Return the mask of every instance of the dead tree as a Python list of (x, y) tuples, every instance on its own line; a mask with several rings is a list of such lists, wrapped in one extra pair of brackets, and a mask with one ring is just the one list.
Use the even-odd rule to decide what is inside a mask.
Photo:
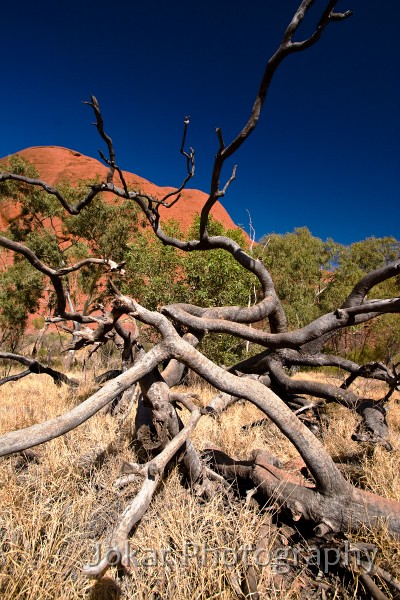
[[(383, 519), (392, 535), (400, 535), (400, 504), (353, 487), (344, 477), (322, 444), (298, 417), (305, 405), (300, 395), (313, 396), (315, 405), (322, 401), (337, 402), (357, 412), (364, 418), (365, 429), (360, 438), (382, 443), (388, 448), (384, 403), (360, 397), (349, 388), (356, 377), (372, 377), (388, 383), (388, 396), (399, 384), (399, 375), (384, 364), (361, 365), (323, 351), (331, 335), (339, 330), (374, 319), (383, 314), (400, 312), (400, 298), (370, 299), (370, 291), (379, 283), (400, 273), (400, 260), (379, 269), (362, 278), (339, 307), (295, 331), (287, 331), (285, 314), (268, 270), (229, 237), (208, 235), (208, 221), (211, 208), (227, 191), (235, 175), (235, 168), (224, 185), (220, 184), (222, 168), (256, 128), (274, 72), (288, 55), (306, 49), (318, 41), (327, 25), (350, 17), (352, 11), (335, 12), (336, 0), (329, 0), (312, 36), (299, 42), (292, 39), (314, 0), (303, 0), (285, 31), (281, 44), (268, 62), (247, 121), (234, 139), (226, 145), (220, 128), (216, 130), (218, 147), (211, 176), (210, 192), (201, 212), (198, 238), (184, 241), (167, 235), (161, 227), (159, 206), (168, 207), (179, 200), (180, 192), (194, 174), (194, 151), (185, 149), (189, 118), (185, 119), (181, 150), (186, 162), (186, 175), (180, 188), (160, 199), (129, 189), (117, 164), (112, 140), (105, 132), (99, 104), (93, 96), (88, 104), (94, 112), (98, 131), (108, 149), (108, 156), (100, 153), (109, 168), (106, 180), (92, 185), (88, 193), (73, 205), (57, 190), (42, 181), (6, 172), (0, 174), (0, 181), (12, 180), (39, 187), (56, 197), (69, 214), (77, 216), (99, 193), (110, 193), (138, 205), (154, 234), (162, 243), (186, 252), (222, 249), (233, 256), (238, 263), (257, 277), (262, 297), (253, 307), (230, 306), (207, 308), (185, 304), (164, 305), (159, 311), (149, 311), (135, 300), (121, 294), (112, 283), (114, 302), (100, 317), (68, 310), (65, 276), (90, 261), (114, 270), (122, 267), (108, 260), (94, 258), (57, 270), (46, 265), (24, 244), (0, 236), (0, 246), (21, 255), (50, 280), (57, 298), (54, 319), (80, 324), (79, 335), (74, 338), (73, 349), (104, 343), (112, 335), (118, 335), (127, 361), (120, 373), (80, 405), (54, 419), (0, 436), (0, 457), (28, 449), (71, 431), (138, 382), (141, 391), (136, 414), (137, 437), (148, 458), (141, 464), (124, 464), (124, 475), (116, 482), (117, 486), (126, 485), (139, 474), (144, 478), (139, 492), (123, 513), (112, 534), (111, 547), (117, 561), (128, 570), (132, 567), (125, 543), (132, 528), (144, 515), (170, 461), (178, 454), (194, 489), (206, 496), (225, 482), (240, 478), (252, 482), (268, 497), (290, 512), (294, 520), (304, 518), (314, 524), (316, 535), (323, 536), (328, 532), (346, 532), (366, 523), (377, 527)], [(204, 413), (218, 413), (238, 398), (245, 399), (259, 408), (295, 446), (307, 467), (311, 480), (290, 474), (264, 453), (257, 452), (246, 462), (236, 461), (220, 452), (211, 452), (211, 463), (204, 463), (189, 437)], [(204, 333), (229, 334), (265, 347), (264, 351), (226, 370), (209, 360), (195, 348)], [(185, 365), (221, 392), (207, 408), (200, 410), (189, 396), (170, 391), (180, 381)], [(343, 388), (309, 381), (295, 381), (288, 376), (285, 367), (298, 366), (333, 366), (348, 372), (349, 376)], [(139, 341), (125, 333), (120, 321), (124, 314), (156, 329), (162, 340), (147, 352), (139, 348), (134, 357), (131, 350)], [(104, 575), (110, 563), (110, 554), (96, 567), (86, 568), (87, 575), (95, 578)], [(176, 404), (183, 404), (192, 414), (185, 427), (176, 412)], [(268, 321), (269, 332), (250, 326), (261, 321)], [(4, 354), (28, 366), (31, 372), (37, 364)], [(165, 360), (171, 360), (163, 372), (158, 368)], [(122, 185), (113, 183), (117, 173)], [(49, 373), (58, 380), (64, 381), (59, 374)]]

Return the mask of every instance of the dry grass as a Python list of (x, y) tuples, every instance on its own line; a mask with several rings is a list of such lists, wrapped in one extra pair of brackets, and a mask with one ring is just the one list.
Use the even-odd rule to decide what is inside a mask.
[[(34, 455), (25, 458), (21, 455), (0, 459), (0, 597), (8, 599), (59, 599), (165, 598), (188, 599), (235, 598), (234, 584), (245, 572), (245, 562), (239, 550), (256, 545), (260, 526), (269, 524), (269, 516), (250, 503), (245, 505), (237, 500), (217, 495), (209, 502), (202, 502), (181, 485), (177, 472), (173, 470), (155, 498), (147, 514), (132, 535), (131, 546), (140, 561), (139, 567), (132, 577), (120, 577), (113, 568), (101, 582), (95, 583), (85, 580), (80, 573), (82, 564), (95, 560), (97, 542), (105, 549), (114, 522), (125, 505), (135, 494), (140, 482), (118, 493), (112, 487), (122, 460), (136, 460), (129, 444), (134, 424), (129, 420), (118, 433), (115, 419), (101, 413), (68, 435), (33, 449)], [(393, 453), (377, 447), (365, 453), (366, 447), (351, 441), (357, 417), (341, 407), (328, 407), (332, 423), (324, 432), (324, 441), (329, 450), (347, 469), (348, 476), (371, 491), (400, 500), (399, 449), (400, 411), (397, 396), (389, 413)], [(196, 448), (218, 447), (236, 458), (246, 458), (254, 448), (264, 448), (285, 462), (297, 456), (297, 452), (272, 424), (245, 430), (241, 427), (262, 418), (262, 414), (248, 403), (238, 403), (217, 419), (203, 417), (193, 437)], [(35, 376), (2, 387), (0, 433), (27, 426), (60, 414), (81, 400), (66, 387), (56, 388), (47, 376)], [(366, 531), (359, 535), (378, 546), (377, 563), (394, 574), (400, 574), (400, 553), (397, 545), (385, 534)], [(299, 598), (301, 594), (301, 576), (289, 590), (272, 578), (270, 566), (262, 569), (261, 598)], [(378, 398), (383, 388), (375, 382), (364, 381), (365, 395)], [(205, 406), (214, 392), (206, 386), (196, 390)], [(358, 598), (356, 591), (347, 591), (337, 590), (336, 598)], [(330, 377), (307, 373), (297, 375), (303, 378)], [(164, 564), (153, 564), (162, 559), (162, 551), (166, 552)], [(93, 460), (100, 450), (106, 450), (97, 461)], [(90, 394), (90, 385), (80, 393)]]

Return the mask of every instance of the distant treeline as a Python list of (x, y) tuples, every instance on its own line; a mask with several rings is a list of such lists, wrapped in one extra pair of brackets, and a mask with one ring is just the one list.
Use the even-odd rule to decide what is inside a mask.
[[(124, 275), (113, 274), (113, 280), (122, 292), (132, 296), (149, 309), (176, 302), (186, 302), (202, 306), (246, 305), (256, 303), (260, 298), (259, 282), (223, 250), (185, 253), (162, 245), (145, 225), (134, 204), (98, 197), (77, 216), (68, 215), (56, 199), (39, 188), (13, 182), (0, 183), (0, 206), (11, 198), (19, 208), (14, 217), (7, 219), (4, 235), (27, 245), (44, 262), (57, 270), (90, 256), (111, 259), (118, 263), (126, 260)], [(361, 276), (397, 258), (400, 252), (400, 242), (392, 237), (371, 238), (345, 246), (331, 240), (324, 241), (312, 235), (305, 226), (283, 235), (273, 233), (265, 235), (250, 251), (255, 259), (262, 260), (270, 272), (285, 310), (289, 329), (301, 327), (323, 314), (338, 308)], [(16, 349), (21, 342), (27, 325), (29, 313), (38, 313), (43, 297), (48, 300), (44, 317), (49, 316), (54, 308), (54, 299), (47, 279), (20, 256), (3, 251), (0, 255), (0, 342), (3, 348)], [(399, 354), (400, 340), (399, 316), (388, 315), (378, 321), (346, 333), (346, 337), (337, 334), (331, 345), (340, 344), (347, 354), (359, 360), (395, 361)], [(101, 265), (90, 265), (65, 277), (71, 302), (88, 313), (112, 300)], [(260, 349), (233, 337), (220, 334), (204, 337), (201, 350), (220, 363), (228, 364)], [(396, 277), (374, 288), (372, 297), (381, 298), (399, 296), (400, 278)], [(228, 235), (248, 249), (248, 240), (241, 230), (226, 230), (219, 222), (211, 221), (209, 231), (213, 235)], [(182, 232), (178, 222), (169, 222), (164, 228), (173, 235), (187, 239), (197, 237), (198, 223), (197, 217), (189, 231)], [(20, 158), (13, 157), (9, 170), (37, 178), (35, 169)], [(63, 193), (73, 202), (91, 182), (82, 182), (75, 188), (63, 183)]]

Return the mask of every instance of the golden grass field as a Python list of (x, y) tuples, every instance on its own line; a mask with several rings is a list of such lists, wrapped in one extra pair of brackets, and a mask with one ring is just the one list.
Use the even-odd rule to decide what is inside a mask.
[[(149, 510), (131, 537), (131, 547), (148, 560), (147, 567), (141, 564), (132, 576), (120, 576), (113, 567), (100, 582), (87, 581), (81, 574), (81, 565), (95, 560), (97, 542), (106, 548), (113, 523), (140, 486), (140, 480), (118, 492), (111, 485), (119, 475), (122, 460), (135, 461), (135, 455), (129, 444), (133, 430), (133, 419), (129, 418), (118, 431), (116, 418), (99, 413), (73, 432), (34, 449), (29, 461), (20, 455), (0, 459), (0, 598), (29, 600), (54, 599), (187, 599), (237, 598), (234, 587), (244, 568), (240, 560), (231, 566), (215, 559), (212, 551), (206, 559), (188, 558), (185, 563), (181, 557), (182, 551), (203, 553), (205, 547), (218, 551), (228, 548), (234, 552), (256, 544), (261, 526), (270, 526), (270, 515), (253, 504), (218, 495), (204, 503), (182, 485), (176, 470), (172, 470), (154, 499)], [(329, 406), (330, 426), (324, 430), (324, 442), (337, 462), (349, 462), (346, 472), (353, 481), (374, 492), (400, 501), (399, 443), (400, 421), (399, 393), (392, 397), (388, 418), (391, 429), (392, 453), (380, 447), (370, 448), (350, 441), (358, 417), (342, 407)], [(264, 416), (247, 402), (234, 405), (218, 419), (203, 416), (192, 439), (198, 449), (213, 447), (223, 450), (235, 458), (247, 458), (253, 448), (264, 448), (285, 462), (297, 457), (297, 452), (271, 423), (244, 431), (241, 427)], [(77, 394), (65, 386), (57, 388), (47, 375), (29, 377), (1, 387), (0, 422), (1, 433), (28, 426), (58, 415), (74, 406), (90, 393), (91, 384), (84, 384)], [(284, 580), (272, 576), (271, 567), (267, 565), (260, 570), (260, 598), (312, 598), (304, 587), (301, 573), (287, 586)], [(397, 577), (400, 573), (400, 548), (383, 532), (363, 531), (357, 536), (378, 546), (376, 563)], [(360, 598), (356, 575), (354, 585), (345, 590), (344, 583), (329, 592), (327, 598)], [(361, 379), (359, 388), (365, 396), (379, 398), (384, 388), (377, 382)], [(195, 389), (202, 404), (206, 406), (214, 391), (205, 385)], [(167, 565), (155, 565), (153, 548), (160, 555), (162, 549), (169, 549)], [(298, 376), (340, 382), (324, 374), (303, 373)], [(106, 450), (99, 461), (92, 460), (102, 450)], [(277, 531), (271, 529), (271, 545)]]

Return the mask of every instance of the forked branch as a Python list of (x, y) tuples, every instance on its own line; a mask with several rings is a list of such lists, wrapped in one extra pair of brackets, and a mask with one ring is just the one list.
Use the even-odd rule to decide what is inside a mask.
[(79, 384), (76, 379), (68, 378), (65, 374), (44, 365), (34, 359), (17, 354), (5, 352), (0, 352), (0, 360), (9, 360), (17, 362), (28, 367), (28, 369), (18, 374), (6, 377), (0, 380), (0, 386), (10, 381), (15, 381), (30, 374), (41, 374), (41, 373), (49, 375), (53, 380), (56, 385), (61, 385), (63, 383), (72, 387), (77, 387)]
[(104, 575), (111, 564), (120, 563), (128, 572), (138, 565), (128, 552), (127, 539), (134, 525), (139, 522), (147, 510), (154, 494), (160, 482), (166, 466), (186, 441), (194, 430), (201, 417), (201, 412), (195, 409), (191, 414), (189, 421), (181, 430), (168, 444), (161, 453), (145, 465), (136, 465), (136, 470), (146, 477), (140, 490), (131, 503), (126, 507), (114, 529), (111, 539), (110, 547), (105, 557), (95, 566), (85, 566), (82, 573), (91, 578), (98, 578)]
[(219, 186), (222, 168), (227, 159), (233, 155), (248, 138), (257, 126), (273, 76), (281, 63), (289, 54), (300, 51), (309, 47), (319, 40), (326, 26), (331, 22), (345, 19), (353, 14), (350, 10), (343, 13), (335, 13), (334, 10), (337, 0), (330, 0), (313, 34), (308, 39), (301, 42), (293, 42), (292, 38), (309, 9), (314, 4), (314, 0), (303, 0), (292, 19), (286, 30), (280, 45), (267, 64), (252, 108), (246, 124), (232, 142), (226, 146), (223, 141), (221, 130), (217, 129), (220, 142), (218, 151), (215, 160), (211, 179), (210, 194), (202, 210), (200, 228), (200, 239), (208, 238), (207, 227), (208, 217), (211, 209), (221, 194)]

